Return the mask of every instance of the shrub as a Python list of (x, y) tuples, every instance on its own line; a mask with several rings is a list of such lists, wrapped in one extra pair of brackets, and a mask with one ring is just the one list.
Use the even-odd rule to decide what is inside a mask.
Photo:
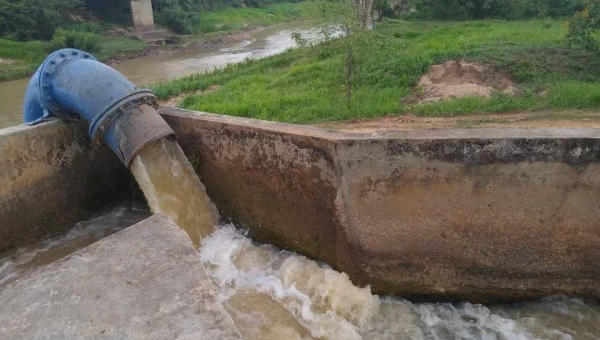
[(570, 46), (579, 47), (591, 51), (599, 52), (599, 44), (596, 37), (597, 33), (600, 28), (600, 0), (586, 0), (585, 8), (574, 15), (572, 19), (566, 22), (568, 33), (566, 37), (567, 42)]
[(0, 0), (0, 36), (15, 40), (25, 41), (35, 39), (49, 39), (52, 35), (56, 27), (68, 20), (67, 13), (81, 9), (83, 5), (83, 0), (22, 0), (18, 1), (10, 0)]
[(157, 21), (177, 33), (182, 34), (190, 34), (195, 33), (200, 22), (199, 18), (197, 13), (192, 12), (188, 12), (178, 7), (173, 8), (165, 9), (157, 15)]
[(52, 38), (51, 45), (53, 49), (67, 48), (75, 48), (91, 52), (99, 50), (99, 36), (94, 33), (82, 31), (75, 31), (65, 30), (59, 27), (55, 32)]
[(81, 31), (93, 33), (99, 33), (102, 31), (102, 27), (99, 23), (95, 22), (82, 22), (75, 25), (72, 29), (72, 30), (79, 31)]

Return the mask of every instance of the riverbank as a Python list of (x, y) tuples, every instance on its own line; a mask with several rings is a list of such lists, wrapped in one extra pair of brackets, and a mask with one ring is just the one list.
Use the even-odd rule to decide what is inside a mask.
[[(247, 39), (252, 32), (277, 23), (307, 19), (312, 19), (319, 10), (318, 2), (304, 2), (300, 3), (280, 3), (260, 8), (231, 8), (215, 11), (198, 12), (199, 24), (196, 28), (196, 34), (180, 35), (169, 33), (172, 44), (165, 46), (151, 46), (147, 45), (135, 37), (132, 27), (115, 26), (100, 33), (99, 51), (92, 53), (100, 60), (109, 64), (117, 63), (122, 61), (155, 54), (210, 48), (220, 44), (237, 42)], [(51, 42), (45, 41), (18, 42), (0, 38), (0, 81), (12, 80), (27, 77), (33, 74), (39, 65), (52, 50)]]
[[(50, 42), (44, 41), (16, 42), (0, 38), (0, 60), (4, 60), (0, 64), (0, 81), (14, 80), (31, 76), (43, 61), (48, 54), (52, 52), (52, 46)], [(99, 43), (100, 49), (93, 54), (100, 60), (107, 62), (129, 56), (135, 56), (150, 48), (143, 42), (132, 36), (102, 36)]]
[[(316, 123), (357, 118), (368, 119), (387, 115), (412, 113), (417, 116), (452, 116), (545, 110), (559, 113), (566, 109), (597, 110), (600, 103), (600, 56), (567, 48), (563, 39), (566, 31), (561, 20), (544, 20), (512, 21), (431, 22), (388, 20), (378, 25), (375, 30), (366, 32), (354, 44), (356, 59), (352, 80), (352, 95), (350, 106), (346, 106), (347, 94), (345, 71), (346, 44), (344, 40), (332, 41), (315, 46), (300, 48), (261, 60), (249, 61), (201, 76), (195, 75), (152, 87), (161, 99), (218, 86), (218, 90), (188, 96), (178, 105), (183, 108), (239, 116), (295, 123)], [(511, 95), (494, 91), (489, 98), (469, 97), (422, 103), (409, 100), (421, 90), (415, 86), (432, 65), (444, 63), (449, 60), (465, 60), (479, 63), (499, 75), (508, 77), (516, 88)]]

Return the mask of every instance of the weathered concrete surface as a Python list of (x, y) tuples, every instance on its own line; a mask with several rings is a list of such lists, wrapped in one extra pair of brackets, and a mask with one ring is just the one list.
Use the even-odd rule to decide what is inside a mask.
[(151, 0), (131, 0), (130, 2), (133, 21), (136, 32), (139, 33), (154, 31), (154, 27), (153, 12), (152, 7)]
[(217, 299), (214, 288), (187, 235), (163, 215), (154, 216), (81, 250), (66, 258), (13, 283), (0, 292), (0, 338), (13, 340), (52, 339), (62, 340), (75, 339), (187, 339), (228, 340), (240, 338), (231, 318)]
[(32, 127), (21, 125), (0, 130), (0, 210), (0, 253), (23, 244), (35, 242), (49, 234), (65, 231), (77, 222), (88, 218), (101, 207), (126, 195), (130, 197), (132, 191), (128, 171), (108, 148), (94, 146), (87, 135), (86, 124), (52, 121)]
[(490, 139), (492, 132), (486, 139), (390, 140), (342, 141), (339, 156), (343, 175), (340, 191), (341, 209), (355, 255), (357, 274), (384, 291), (415, 296), (434, 295), (456, 299), (481, 300), (525, 299), (557, 294), (578, 294), (599, 298), (600, 262), (600, 165), (597, 161), (600, 153), (600, 140), (588, 138), (566, 139)]
[(327, 262), (350, 275), (356, 284), (372, 284), (376, 291), (392, 293), (419, 299), (438, 298), (484, 302), (527, 299), (559, 294), (571, 294), (600, 299), (600, 131), (595, 129), (487, 129), (397, 132), (386, 134), (358, 134), (335, 132), (314, 128), (164, 108), (160, 111), (178, 135), (183, 149), (198, 166), (198, 172), (224, 217), (250, 229), (251, 236), (259, 241), (272, 243)]
[(193, 165), (197, 159), (201, 162), (198, 173), (206, 188), (224, 218), (231, 218), (239, 225), (250, 228), (252, 236), (257, 240), (300, 252), (333, 264), (338, 264), (338, 247), (345, 244), (335, 202), (338, 191), (334, 146), (329, 140), (317, 138), (311, 135), (296, 134), (302, 127), (214, 115), (198, 115), (182, 110), (161, 108), (161, 113), (178, 135), (178, 141)]

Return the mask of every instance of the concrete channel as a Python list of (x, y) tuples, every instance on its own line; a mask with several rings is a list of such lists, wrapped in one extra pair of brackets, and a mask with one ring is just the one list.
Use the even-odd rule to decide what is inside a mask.
[[(483, 302), (516, 301), (563, 294), (600, 299), (600, 199), (600, 133), (593, 129), (481, 129), (397, 132), (373, 134), (343, 133), (316, 128), (167, 108), (159, 111), (177, 134), (179, 141), (224, 218), (250, 230), (250, 235), (259, 242), (269, 243), (321, 260), (344, 272), (358, 285), (371, 284), (375, 291), (421, 300), (434, 299)], [(4, 252), (64, 230), (102, 207), (131, 193), (132, 181), (123, 164), (106, 148), (94, 147), (87, 137), (84, 124), (52, 121), (33, 127), (19, 126), (0, 130), (0, 221), (0, 251)], [(70, 261), (78, 261), (134, 232), (128, 229), (82, 251), (85, 257), (74, 255), (45, 269), (42, 273), (57, 271)], [(122, 256), (134, 266), (145, 266), (144, 256), (114, 251), (109, 257)], [(35, 273), (14, 283), (14, 287), (35, 283)], [(13, 292), (15, 301), (36, 296)], [(172, 293), (155, 284), (156, 295)], [(194, 275), (206, 276), (198, 261)], [(185, 257), (170, 257), (170, 263), (185, 262)], [(8, 302), (11, 289), (5, 289), (1, 298)], [(89, 288), (81, 284), (82, 292)]]

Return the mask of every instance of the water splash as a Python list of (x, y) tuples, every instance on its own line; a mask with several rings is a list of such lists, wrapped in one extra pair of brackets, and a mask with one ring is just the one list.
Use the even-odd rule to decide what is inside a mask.
[(280, 250), (272, 246), (254, 244), (246, 235), (227, 224), (202, 241), (200, 256), (214, 282), (220, 289), (220, 297), (246, 339), (275, 339), (279, 340), (298, 339), (325, 339), (338, 340), (357, 339), (372, 340), (413, 339), (452, 340), (456, 339), (493, 340), (549, 339), (553, 340), (596, 339), (600, 338), (600, 307), (595, 303), (576, 299), (556, 298), (524, 304), (486, 306), (477, 304), (415, 304), (399, 298), (381, 297), (371, 294), (370, 289), (355, 287), (346, 274), (337, 272), (327, 266), (291, 252)]

